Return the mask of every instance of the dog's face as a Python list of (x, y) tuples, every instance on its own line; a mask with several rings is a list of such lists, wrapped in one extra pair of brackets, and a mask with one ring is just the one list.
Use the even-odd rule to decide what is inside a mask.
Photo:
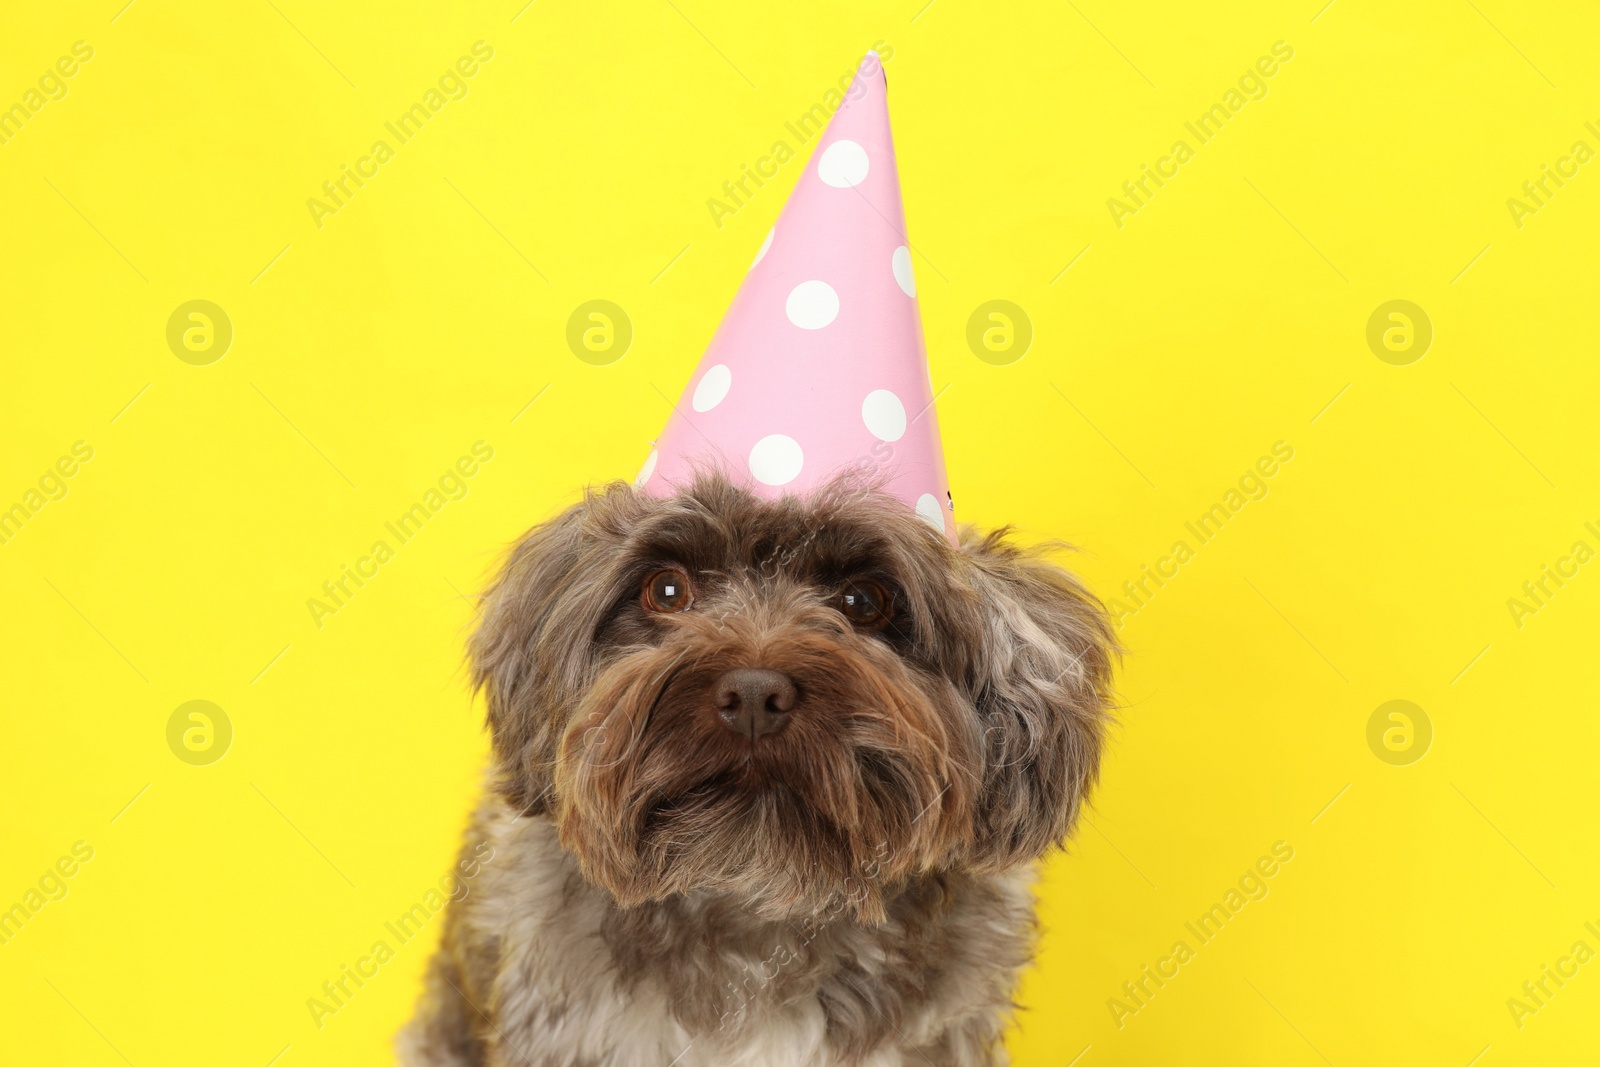
[(472, 647), (475, 682), (486, 689), (501, 791), (520, 810), (552, 815), (586, 875), (626, 906), (698, 889), (727, 894), (773, 919), (844, 908), (868, 922), (883, 917), (883, 892), (915, 873), (946, 867), (995, 871), (1034, 859), (1066, 836), (1096, 771), (1108, 698), (1113, 639), (1099, 604), (1068, 575), (991, 537), (952, 547), (902, 503), (843, 481), (806, 499), (765, 502), (713, 475), (676, 496), (658, 500), (616, 483), (533, 530), (518, 544), (488, 593)]

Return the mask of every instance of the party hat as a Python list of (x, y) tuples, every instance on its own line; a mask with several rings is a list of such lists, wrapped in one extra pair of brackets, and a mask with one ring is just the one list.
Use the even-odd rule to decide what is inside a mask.
[(955, 529), (921, 325), (886, 102), (886, 84), (878, 57), (869, 51), (829, 125), (635, 482), (643, 491), (664, 496), (691, 482), (697, 469), (714, 465), (764, 499), (804, 494), (848, 470), (866, 471), (953, 543)]

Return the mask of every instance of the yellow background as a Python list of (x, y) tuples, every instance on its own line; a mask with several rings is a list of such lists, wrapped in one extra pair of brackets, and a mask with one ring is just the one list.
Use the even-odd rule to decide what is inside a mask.
[[(1519, 1028), (1506, 1003), (1600, 924), (1594, 658), (1600, 566), (1591, 562), (1518, 628), (1506, 603), (1600, 521), (1593, 311), (1600, 164), (1590, 163), (1519, 229), (1505, 203), (1600, 120), (1592, 10), (1493, 1), (1113, 4), (819, 3), (788, 8), (691, 0), (350, 4), (108, 0), (8, 7), (0, 23), (0, 104), (17, 100), (79, 39), (95, 54), (0, 152), (1, 506), (11, 506), (80, 439), (95, 456), (0, 552), (5, 688), (0, 764), (0, 908), (18, 901), (80, 839), (95, 855), (0, 953), (0, 1060), (84, 1064), (380, 1064), (413, 1002), (438, 919), (318, 1030), (305, 1005), (449, 868), (486, 750), (459, 662), (473, 594), (503, 544), (598, 480), (632, 476), (802, 166), (796, 161), (718, 229), (704, 202), (770, 148), (874, 40), (891, 44), (890, 97), (927, 337), (959, 517), (1082, 546), (1072, 563), (1107, 598), (1155, 562), (1279, 440), (1295, 457), (1124, 626), (1123, 713), (1092, 814), (1042, 882), (1044, 938), (1010, 1045), (1019, 1064), (1590, 1064), (1600, 1032), (1600, 963), (1590, 962)], [(306, 604), (480, 439), (495, 458), (336, 615), (315, 625)], [(305, 205), (480, 39), (495, 57), (320, 230)], [(1295, 56), (1145, 207), (1116, 227), (1106, 205), (1280, 39)], [(624, 359), (600, 367), (576, 359), (563, 338), (573, 308), (600, 297), (626, 308), (636, 335)], [(166, 747), (167, 717), (193, 698), (225, 708), (236, 735), (220, 763), (189, 767)], [(1408, 767), (1383, 763), (1366, 744), (1367, 718), (1389, 699), (1413, 700), (1433, 723), (1432, 750)], [(1392, 298), (1425, 308), (1436, 337), (1419, 363), (1388, 366), (1366, 346), (1367, 317)], [(1024, 307), (1036, 337), (1021, 361), (994, 367), (966, 347), (967, 316), (991, 298)], [(220, 362), (192, 367), (166, 347), (167, 317), (192, 298), (224, 307), (235, 337)], [(1280, 840), (1295, 856), (1208, 946), (1184, 931)], [(1106, 1003), (1182, 938), (1196, 957), (1120, 1029)]]

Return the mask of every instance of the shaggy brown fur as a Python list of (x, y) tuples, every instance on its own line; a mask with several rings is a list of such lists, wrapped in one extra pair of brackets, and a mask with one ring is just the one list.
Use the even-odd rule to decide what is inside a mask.
[[(713, 474), (663, 500), (614, 483), (525, 535), (488, 591), (471, 651), (475, 681), (486, 691), (497, 773), (473, 835), (493, 842), (497, 858), (466, 901), (456, 903), (417, 1018), (401, 1040), (409, 1064), (866, 1064), (995, 1062), (1013, 983), (1031, 944), (1030, 865), (1067, 838), (1098, 767), (1116, 645), (1099, 603), (1065, 572), (993, 535), (967, 531), (954, 549), (901, 503), (847, 478), (808, 498), (765, 502)], [(724, 727), (712, 696), (724, 671), (751, 666), (792, 679), (796, 698), (781, 730), (754, 739)], [(888, 591), (894, 608), (886, 626), (860, 629), (840, 609), (840, 589), (865, 579)], [(682, 570), (694, 600), (680, 613), (652, 612), (640, 589), (662, 567)]]

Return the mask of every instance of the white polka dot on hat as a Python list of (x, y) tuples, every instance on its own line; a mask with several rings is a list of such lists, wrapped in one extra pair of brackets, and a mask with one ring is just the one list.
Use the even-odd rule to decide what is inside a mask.
[(742, 286), (635, 482), (646, 492), (666, 496), (686, 484), (709, 459), (763, 498), (806, 493), (845, 471), (862, 469), (952, 543), (955, 533), (937, 418), (919, 320), (911, 243), (907, 239), (880, 61), (869, 52), (776, 223), (763, 237)]

